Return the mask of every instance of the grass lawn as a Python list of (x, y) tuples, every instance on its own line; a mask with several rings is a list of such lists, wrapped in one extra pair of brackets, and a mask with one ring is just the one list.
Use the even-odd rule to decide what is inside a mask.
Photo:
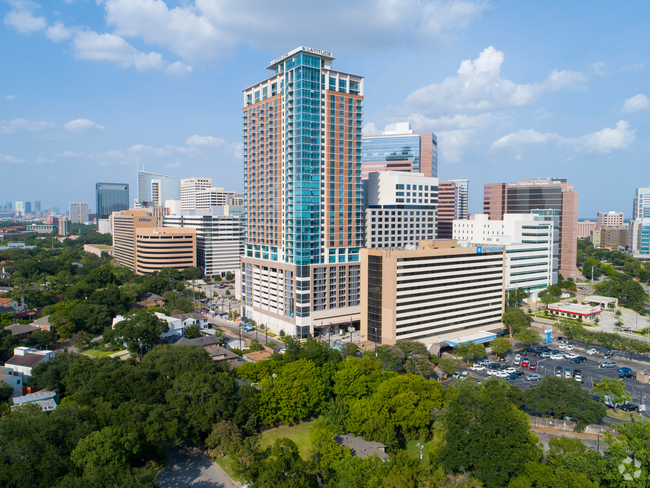
[(296, 444), (303, 459), (307, 459), (311, 445), (310, 444), (310, 435), (313, 428), (313, 421), (306, 421), (293, 426), (288, 427), (284, 426), (264, 432), (261, 436), (260, 443), (260, 447), (263, 449), (274, 444), (277, 439), (284, 438), (289, 438)]
[(238, 480), (233, 471), (232, 466), (232, 459), (228, 454), (222, 458), (214, 459), (215, 463), (220, 466), (227, 475), (233, 480), (238, 481)]
[(99, 249), (113, 249), (113, 246), (98, 244), (91, 245)]
[(82, 354), (84, 354), (95, 357), (105, 357), (120, 351), (113, 351), (107, 348), (105, 349), (107, 350), (103, 351), (92, 349), (87, 349), (82, 351)]
[(612, 409), (608, 409), (607, 416), (623, 420), (630, 420), (630, 415), (636, 421), (641, 421), (643, 420), (642, 416), (636, 413), (627, 412), (619, 411), (615, 412)]
[(417, 446), (418, 443), (424, 446), (422, 449), (423, 460), (427, 459), (428, 455), (428, 444), (424, 441), (413, 440), (406, 443), (406, 450), (410, 457), (414, 459), (419, 459), (419, 449)]

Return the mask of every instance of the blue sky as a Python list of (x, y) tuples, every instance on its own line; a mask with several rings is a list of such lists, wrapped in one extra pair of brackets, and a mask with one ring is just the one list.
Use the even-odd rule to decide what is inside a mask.
[(409, 120), (417, 131), (435, 131), (439, 140), (439, 178), (470, 178), (470, 212), (481, 213), (483, 184), (539, 177), (567, 177), (580, 194), (580, 218), (594, 217), (597, 211), (617, 210), (630, 215), (634, 188), (650, 185), (650, 39), (648, 2), (574, 2), (365, 0), (319, 2), (243, 0), (52, 0), (46, 1), (0, 0), (0, 202), (41, 200), (43, 207), (67, 207), (68, 201), (87, 201), (94, 207), (94, 183), (101, 180), (135, 184), (136, 161), (147, 170), (179, 177), (210, 176), (216, 186), (242, 190), (241, 137), (242, 89), (268, 76), (264, 66), (272, 59), (302, 44), (330, 51), (336, 56), (333, 68), (366, 77), (365, 128), (368, 133), (379, 132), (392, 123)]

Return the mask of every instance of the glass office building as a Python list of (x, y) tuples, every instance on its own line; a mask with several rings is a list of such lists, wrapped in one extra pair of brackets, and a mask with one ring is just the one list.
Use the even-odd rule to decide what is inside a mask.
[(129, 185), (120, 183), (96, 183), (96, 205), (97, 219), (107, 219), (113, 211), (118, 211), (129, 210)]
[(151, 206), (156, 207), (164, 206), (165, 200), (180, 200), (180, 180), (170, 176), (137, 170), (137, 200), (136, 205), (139, 207), (147, 207)]
[(633, 202), (633, 211), (632, 218), (633, 220), (638, 219), (650, 218), (650, 188), (637, 188), (635, 194)]
[[(302, 46), (271, 62), (267, 68), (274, 72), (271, 77), (244, 90), (243, 127), (243, 142), (245, 201), (248, 226), (245, 255), (242, 261), (242, 290), (246, 315), (275, 329), (303, 337), (317, 325), (323, 326), (358, 320), (358, 284), (359, 250), (363, 243), (362, 191), (361, 186), (361, 154), (363, 91), (363, 77), (331, 70), (332, 53)], [(324, 309), (337, 311), (330, 314), (313, 314)], [(330, 290), (330, 279), (336, 293), (323, 293)]]

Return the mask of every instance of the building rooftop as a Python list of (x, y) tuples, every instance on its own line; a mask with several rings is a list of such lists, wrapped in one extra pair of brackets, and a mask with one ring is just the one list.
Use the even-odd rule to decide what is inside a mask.
[(53, 399), (57, 397), (57, 393), (53, 391), (43, 390), (37, 392), (17, 397), (13, 399), (14, 405), (21, 405), (27, 403)]
[(361, 437), (358, 437), (351, 434), (335, 436), (335, 441), (341, 446), (349, 447), (354, 455), (363, 459), (375, 454), (381, 459), (385, 460), (389, 458), (385, 451), (386, 446), (380, 443), (367, 441)]
[(13, 357), (6, 361), (5, 365), (14, 365), (28, 367), (32, 367), (39, 363), (40, 361), (44, 360), (48, 356), (37, 354), (27, 353), (21, 356), (15, 355)]
[(600, 313), (601, 309), (598, 307), (594, 307), (590, 305), (586, 305), (570, 303), (553, 303), (548, 305), (549, 310), (575, 314), (580, 315), (590, 315), (596, 313)]
[(261, 350), (263, 351), (259, 351), (246, 354), (243, 356), (255, 362), (266, 360), (271, 358), (273, 353), (269, 351), (265, 350)]
[(49, 322), (49, 315), (46, 316), (42, 317), (35, 320), (31, 323), (34, 324), (48, 326), (49, 326), (53, 325)]
[(182, 313), (184, 314), (180, 314), (172, 315), (172, 317), (177, 318), (183, 321), (184, 321), (189, 318), (192, 318), (198, 320), (207, 320), (207, 317), (201, 314), (197, 313)]
[(184, 337), (176, 342), (177, 345), (181, 345), (185, 344), (204, 347), (207, 346), (219, 344), (221, 342), (218, 338), (214, 337), (202, 337), (190, 339)]
[(587, 302), (592, 302), (611, 303), (616, 303), (617, 299), (615, 298), (602, 296), (594, 295), (589, 295), (591, 296), (586, 296), (584, 300)]
[(14, 324), (6, 327), (4, 330), (8, 330), (12, 332), (12, 336), (22, 335), (21, 334), (29, 333), (41, 330), (40, 328), (34, 327), (30, 325), (20, 324)]
[(141, 301), (165, 301), (167, 300), (163, 297), (154, 293), (144, 293), (141, 297)]

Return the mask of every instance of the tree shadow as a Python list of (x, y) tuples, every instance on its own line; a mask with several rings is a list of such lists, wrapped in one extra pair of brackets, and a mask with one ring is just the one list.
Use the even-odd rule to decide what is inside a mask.
[(230, 482), (225, 481), (226, 477), (213, 462), (211, 458), (199, 449), (195, 448), (173, 448), (167, 454), (168, 465), (158, 473), (157, 482), (161, 487), (170, 488), (227, 488), (233, 486)]

